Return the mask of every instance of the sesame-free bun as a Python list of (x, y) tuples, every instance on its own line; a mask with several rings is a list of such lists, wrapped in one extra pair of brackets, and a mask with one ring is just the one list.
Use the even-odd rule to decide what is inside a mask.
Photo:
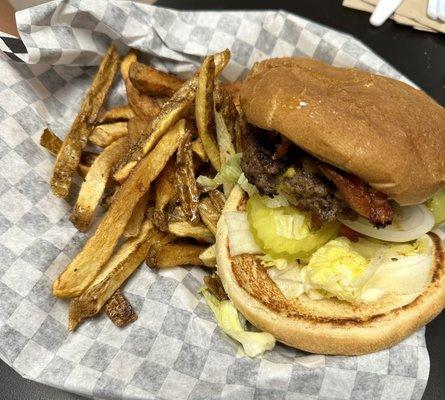
[(333, 67), (322, 62), (306, 58), (275, 58), (255, 64), (241, 87), (240, 102), (248, 122), (263, 129), (277, 131), (314, 156), (341, 169), (355, 174), (402, 205), (423, 203), (445, 184), (445, 110), (422, 91), (396, 80), (354, 69)]
[(429, 234), (435, 245), (435, 260), (431, 268), (432, 279), (421, 295), (387, 296), (374, 303), (355, 305), (335, 299), (311, 300), (304, 295), (292, 300), (286, 299), (267, 273), (255, 255), (243, 255), (231, 257), (229, 252), (227, 227), (224, 218), (224, 213), (228, 211), (244, 211), (246, 202), (246, 194), (236, 185), (225, 205), (222, 216), (218, 222), (216, 242), (217, 271), (228, 295), (238, 310), (254, 325), (261, 330), (269, 332), (279, 341), (296, 348), (310, 352), (324, 354), (357, 355), (375, 352), (395, 345), (437, 316), (445, 306), (445, 272), (444, 253), (441, 240), (436, 234)]

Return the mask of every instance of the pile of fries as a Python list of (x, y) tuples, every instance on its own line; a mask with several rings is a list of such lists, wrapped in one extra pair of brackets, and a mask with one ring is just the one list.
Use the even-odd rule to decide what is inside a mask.
[[(230, 188), (206, 190), (195, 181), (198, 174), (213, 178), (230, 156), (240, 151), (240, 141), (243, 122), (237, 107), (237, 84), (222, 84), (218, 77), (231, 58), (228, 50), (206, 57), (198, 71), (186, 81), (137, 61), (137, 54), (131, 51), (121, 60), (115, 47), (111, 46), (104, 57), (77, 116), (63, 141), (46, 128), (41, 137), (41, 144), (56, 157), (51, 183), (52, 192), (63, 199), (70, 195), (75, 173), (84, 179), (69, 218), (79, 231), (86, 232), (96, 218), (96, 210), (102, 205), (106, 210), (94, 233), (53, 284), (53, 296), (70, 299), (69, 316), (69, 329), (74, 330), (84, 319), (94, 316), (104, 309), (110, 319), (118, 326), (124, 326), (137, 319), (137, 315), (120, 290), (121, 286), (144, 261), (151, 268), (163, 268), (185, 266), (215, 267), (215, 240), (216, 226)], [(118, 70), (126, 86), (128, 104), (106, 110), (102, 109)]]

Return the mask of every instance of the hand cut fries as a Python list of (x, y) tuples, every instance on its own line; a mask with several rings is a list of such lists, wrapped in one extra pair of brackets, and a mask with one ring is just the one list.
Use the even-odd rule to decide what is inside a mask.
[(209, 56), (204, 61), (199, 72), (198, 79), (198, 83), (196, 92), (195, 109), (196, 122), (199, 136), (203, 145), (205, 151), (209, 159), (216, 171), (220, 171), (221, 163), (218, 147), (216, 140), (214, 114), (213, 110), (214, 106), (213, 96), (215, 73), (215, 65), (213, 56)]
[(204, 223), (211, 232), (216, 235), (217, 224), (220, 217), (221, 213), (213, 204), (209, 197), (200, 200), (198, 208), (201, 218)]
[(204, 265), (211, 268), (215, 268), (216, 266), (216, 246), (213, 244), (205, 249), (199, 256), (200, 259)]
[(189, 132), (184, 138), (178, 149), (177, 156), (177, 167), (176, 174), (178, 185), (179, 198), (183, 209), (191, 222), (196, 222), (198, 214), (199, 195), (194, 170), (193, 155), (191, 147), (191, 135)]
[[(238, 112), (229, 95), (218, 80), (215, 85), (214, 98), (214, 114), (216, 130), (216, 134), (221, 164), (226, 164), (230, 157), (236, 153), (236, 142), (237, 130), (239, 130), (238, 121)], [(224, 186), (224, 192), (227, 197), (233, 187), (233, 184), (226, 184)]]
[(198, 138), (194, 140), (191, 147), (193, 152), (204, 162), (206, 162), (208, 161), (208, 157), (206, 153), (205, 152), (202, 142), (200, 138)]
[(142, 224), (146, 214), (148, 206), (149, 192), (148, 192), (142, 196), (136, 205), (134, 209), (130, 219), (127, 224), (124, 231), (123, 236), (124, 238), (128, 238), (133, 237), (138, 235), (141, 229)]
[(127, 94), (128, 102), (134, 114), (140, 118), (144, 118), (153, 119), (159, 112), (159, 106), (151, 99), (149, 97), (142, 94), (138, 91), (131, 81), (129, 77), (129, 72), (131, 65), (137, 61), (137, 55), (133, 52), (129, 52), (122, 61), (121, 66), (121, 74), (124, 80), (126, 88)]
[(89, 138), (90, 142), (98, 146), (103, 148), (108, 146), (114, 142), (118, 139), (127, 135), (128, 133), (127, 126), (127, 122), (115, 122), (111, 123), (98, 125), (94, 128)]
[(179, 237), (193, 238), (199, 241), (212, 244), (215, 242), (215, 238), (212, 232), (204, 225), (194, 225), (189, 222), (175, 222), (169, 224), (168, 227), (169, 232)]
[(126, 298), (120, 290), (119, 288), (112, 296), (104, 305), (104, 310), (109, 318), (115, 325), (119, 327), (123, 327), (135, 321), (138, 317), (131, 304)]
[(168, 163), (155, 182), (155, 209), (158, 211), (163, 211), (166, 206), (176, 197), (177, 193), (176, 170), (176, 164), (173, 158), (168, 161)]
[(204, 283), (205, 285), (217, 299), (221, 301), (229, 299), (225, 291), (221, 281), (218, 275), (214, 274), (213, 276), (205, 276), (204, 279)]
[(184, 81), (175, 75), (159, 71), (149, 66), (135, 61), (130, 67), (129, 73), (129, 77), (134, 86), (142, 93), (147, 93), (154, 96), (169, 97), (179, 90), (184, 82)]
[(79, 164), (82, 151), (86, 144), (91, 131), (92, 125), (96, 122), (98, 114), (108, 94), (118, 68), (119, 56), (115, 47), (111, 46), (104, 58), (89, 90), (82, 104), (78, 115), (72, 125), (67, 135), (57, 156), (51, 180), (51, 187), (54, 194), (59, 197), (68, 197), (72, 184), (73, 176)]
[(199, 256), (206, 248), (205, 246), (177, 243), (179, 244), (167, 244), (161, 247), (156, 253), (156, 255), (153, 259), (153, 268), (169, 268), (179, 266), (185, 266), (189, 265), (200, 266), (204, 265)]
[(69, 330), (74, 330), (81, 321), (86, 318), (97, 314), (103, 306), (121, 285), (135, 270), (146, 257), (150, 244), (149, 235), (154, 229), (153, 224), (147, 220), (144, 224), (138, 236), (125, 242), (103, 267), (100, 272), (94, 279), (89, 287), (78, 297), (71, 300), (69, 310)]
[(106, 148), (96, 159), (90, 168), (81, 187), (75, 206), (70, 216), (70, 220), (79, 231), (84, 232), (88, 229), (94, 217), (96, 209), (104, 192), (105, 188), (113, 166), (128, 150), (128, 141), (125, 137), (119, 139)]
[(108, 123), (123, 121), (127, 121), (134, 117), (135, 115), (130, 106), (127, 105), (123, 106), (117, 106), (106, 111), (100, 115), (97, 122), (101, 124)]
[[(162, 136), (189, 108), (195, 99), (195, 94), (198, 83), (198, 77), (196, 74), (181, 86), (181, 87), (162, 108), (158, 115), (153, 122), (150, 132), (146, 135), (142, 136), (139, 142), (129, 154), (127, 158), (123, 161), (121, 167), (113, 176), (116, 181), (121, 182), (126, 179), (132, 169), (143, 156), (152, 149)], [(230, 52), (227, 50), (214, 55), (215, 75), (216, 77), (227, 64), (230, 59)]]
[(64, 271), (53, 283), (53, 295), (57, 297), (75, 297), (82, 293), (95, 278), (110, 257), (132, 214), (135, 205), (149, 188), (151, 183), (160, 173), (169, 159), (177, 148), (179, 142), (185, 133), (185, 120), (180, 120), (174, 127), (167, 132), (152, 151), (140, 161), (131, 175), (120, 188), (117, 193), (114, 201), (101, 221), (95, 233)]
[[(48, 150), (52, 155), (56, 156), (60, 150), (62, 146), (63, 141), (47, 128), (45, 128), (40, 138), (40, 145)], [(94, 160), (93, 153), (87, 153), (83, 152), (81, 157), (81, 161), (78, 166), (78, 171), (81, 176), (84, 177), (86, 176), (89, 170), (91, 164)]]
[[(74, 330), (84, 319), (97, 314), (103, 309), (116, 326), (124, 326), (137, 319), (137, 315), (121, 291), (121, 286), (144, 260), (149, 267), (160, 268), (193, 265), (212, 268), (216, 266), (215, 245), (216, 226), (227, 198), (220, 190), (201, 191), (196, 182), (197, 173), (213, 176), (228, 157), (238, 151), (239, 136), (244, 122), (227, 90), (235, 94), (237, 85), (223, 85), (216, 79), (230, 59), (228, 50), (206, 58), (198, 72), (186, 81), (138, 62), (135, 53), (131, 52), (123, 58), (119, 68), (126, 87), (128, 105), (118, 106), (103, 112), (98, 116), (119, 65), (119, 58), (115, 49), (111, 47), (104, 59), (67, 137), (63, 142), (47, 129), (41, 135), (41, 145), (57, 156), (51, 189), (60, 197), (69, 194), (73, 172), (77, 169), (85, 177), (70, 219), (79, 230), (86, 231), (94, 218), (97, 205), (102, 204), (107, 211), (99, 222), (96, 231), (53, 284), (53, 296), (71, 298), (69, 310), (69, 329)], [(83, 151), (88, 141), (101, 148), (99, 154)], [(216, 275), (208, 281), (217, 290), (218, 284)], [(224, 187), (226, 195), (231, 188)]]

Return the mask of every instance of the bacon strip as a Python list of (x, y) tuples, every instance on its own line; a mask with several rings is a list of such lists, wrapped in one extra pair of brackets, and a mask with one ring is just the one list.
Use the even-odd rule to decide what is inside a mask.
[(340, 194), (350, 207), (358, 214), (369, 220), (375, 227), (384, 227), (392, 222), (393, 211), (385, 193), (371, 189), (363, 180), (350, 173), (346, 173), (328, 164), (320, 163), (319, 167), (322, 173), (335, 184)]

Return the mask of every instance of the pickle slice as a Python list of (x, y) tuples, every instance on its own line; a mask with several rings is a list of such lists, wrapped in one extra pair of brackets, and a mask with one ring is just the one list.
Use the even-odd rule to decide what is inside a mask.
[(338, 234), (338, 223), (326, 223), (317, 231), (312, 231), (309, 222), (309, 218), (305, 218), (304, 223), (299, 230), (298, 235), (291, 237), (288, 235), (279, 234), (282, 230), (280, 225), (291, 216), (298, 216), (297, 220), (301, 220), (301, 215), (307, 215), (292, 206), (272, 208), (267, 207), (266, 200), (259, 195), (254, 195), (249, 200), (247, 206), (247, 215), (250, 228), (255, 240), (264, 252), (275, 258), (284, 258), (290, 260), (309, 258), (312, 253)]
[(442, 189), (436, 193), (430, 201), (426, 204), (427, 206), (434, 216), (436, 225), (442, 224), (445, 220), (445, 189)]

